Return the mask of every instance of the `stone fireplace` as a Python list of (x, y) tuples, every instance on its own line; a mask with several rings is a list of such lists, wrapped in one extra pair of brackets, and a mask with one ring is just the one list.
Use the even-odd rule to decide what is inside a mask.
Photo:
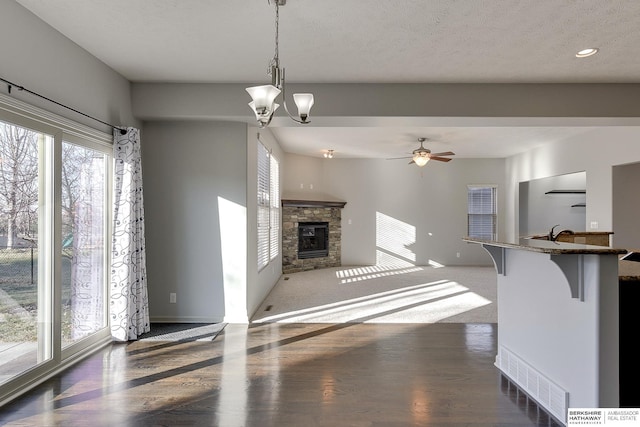
[(284, 274), (322, 268), (341, 266), (341, 210), (347, 202), (296, 200), (282, 199), (282, 258)]

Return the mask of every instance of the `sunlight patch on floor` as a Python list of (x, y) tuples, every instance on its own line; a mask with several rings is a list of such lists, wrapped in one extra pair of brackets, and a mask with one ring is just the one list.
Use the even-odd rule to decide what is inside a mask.
[(364, 323), (434, 323), (465, 312), (490, 304), (492, 302), (472, 292), (466, 292), (459, 295), (454, 295), (444, 299), (431, 302), (426, 306), (415, 307), (406, 309), (399, 313), (393, 313), (388, 315), (378, 316), (374, 319), (365, 321)]
[(432, 282), (393, 290), (337, 302), (273, 315), (254, 320), (255, 323), (269, 322), (284, 323), (337, 323), (352, 322), (375, 323), (430, 323), (468, 311), (491, 303), (492, 302), (472, 292), (466, 287), (456, 282), (445, 280)]
[(445, 267), (445, 265), (438, 262), (430, 259), (429, 261), (428, 259), (428, 263), (431, 267), (436, 268), (441, 268)]
[[(424, 269), (420, 267), (413, 267), (399, 270), (395, 270), (381, 271), (373, 273), (368, 274), (364, 274), (364, 271), (358, 272), (358, 275), (350, 275), (350, 277), (345, 278), (341, 279), (340, 283), (343, 284), (356, 282), (384, 277), (395, 275), (404, 274), (421, 271)], [(339, 277), (345, 277), (338, 273), (343, 273), (339, 271), (335, 273)], [(355, 270), (364, 270), (362, 269), (352, 269)]]

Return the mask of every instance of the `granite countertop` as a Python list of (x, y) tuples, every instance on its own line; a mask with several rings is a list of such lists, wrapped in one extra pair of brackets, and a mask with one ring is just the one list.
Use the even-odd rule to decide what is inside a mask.
[[(499, 247), (519, 249), (543, 253), (554, 254), (613, 254), (622, 256), (631, 251), (624, 249), (618, 249), (600, 246), (570, 243), (556, 242), (527, 238), (519, 239), (517, 243), (511, 242), (502, 242), (465, 237), (464, 236), (463, 241), (489, 245)], [(620, 260), (618, 270), (619, 281), (640, 281), (640, 262), (636, 261)], [(633, 250), (633, 252), (640, 252), (640, 250)]]
[(511, 248), (550, 254), (599, 254), (603, 255), (612, 254), (627, 254), (627, 249), (619, 249), (602, 246), (560, 242), (551, 241), (538, 239), (522, 238), (515, 242), (503, 242), (479, 239), (464, 236), (463, 240), (470, 243), (474, 243), (485, 244), (498, 247)]
[[(615, 234), (611, 231), (574, 231), (572, 235), (583, 236), (594, 235), (611, 235)], [(548, 236), (548, 234), (536, 234), (530, 236), (524, 237), (522, 238), (541, 239), (546, 239)]]

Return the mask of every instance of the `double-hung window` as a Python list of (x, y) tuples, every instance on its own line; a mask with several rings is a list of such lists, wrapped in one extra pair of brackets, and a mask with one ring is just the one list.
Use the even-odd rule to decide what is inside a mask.
[(468, 226), (467, 235), (474, 238), (490, 240), (497, 240), (497, 190), (496, 186), (468, 185)]
[(279, 162), (260, 141), (258, 142), (257, 165), (257, 253), (258, 270), (262, 269), (279, 254), (280, 214)]

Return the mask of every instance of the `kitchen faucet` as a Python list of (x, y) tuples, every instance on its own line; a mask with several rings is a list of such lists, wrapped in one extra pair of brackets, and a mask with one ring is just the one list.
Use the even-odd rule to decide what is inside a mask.
[(564, 233), (569, 234), (575, 234), (575, 232), (569, 229), (565, 229), (560, 231), (554, 235), (554, 229), (560, 225), (561, 224), (558, 224), (553, 226), (549, 232), (548, 236), (548, 240), (551, 241), (557, 241), (557, 239), (560, 235)]

